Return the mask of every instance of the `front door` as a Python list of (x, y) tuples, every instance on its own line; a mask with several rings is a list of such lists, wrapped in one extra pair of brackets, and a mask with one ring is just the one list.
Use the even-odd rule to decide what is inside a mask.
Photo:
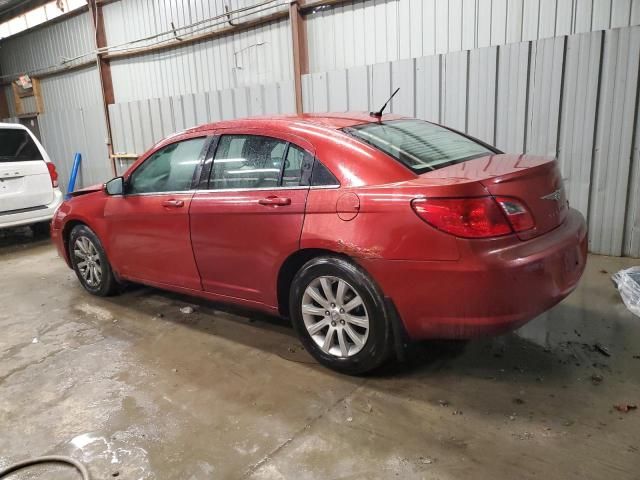
[(271, 306), (277, 306), (276, 290), (277, 276), (280, 267), (287, 256), (298, 249), (303, 222), (310, 175), (313, 162), (312, 145), (296, 137), (262, 131), (251, 135), (226, 130), (219, 139), (214, 158), (211, 175), (207, 190), (197, 192), (192, 201), (191, 211), (192, 243), (204, 290), (215, 294), (247, 300)]
[(208, 142), (205, 136), (176, 142), (161, 148), (151, 155), (126, 179), (124, 195), (109, 197), (105, 208), (105, 219), (108, 225), (109, 251), (110, 258), (118, 273), (126, 278), (160, 286), (165, 285), (201, 290), (200, 280), (193, 254), (190, 238), (189, 210), (193, 195), (194, 174), (203, 157)]

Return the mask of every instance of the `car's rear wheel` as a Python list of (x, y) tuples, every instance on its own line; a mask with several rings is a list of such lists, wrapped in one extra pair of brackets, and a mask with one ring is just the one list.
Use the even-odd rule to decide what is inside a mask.
[(78, 278), (85, 289), (92, 294), (99, 296), (108, 296), (117, 292), (118, 284), (101, 243), (96, 234), (88, 227), (84, 225), (79, 225), (74, 227), (69, 236), (69, 254), (73, 268)]
[(320, 257), (311, 260), (304, 265), (294, 277), (290, 294), (290, 311), (295, 330), (304, 346), (321, 364), (343, 373), (352, 374), (360, 374), (368, 372), (378, 367), (387, 359), (391, 344), (391, 329), (382, 294), (371, 278), (357, 265), (341, 257)]

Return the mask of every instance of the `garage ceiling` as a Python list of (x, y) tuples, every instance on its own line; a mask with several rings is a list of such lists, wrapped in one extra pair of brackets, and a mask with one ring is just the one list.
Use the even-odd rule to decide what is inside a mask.
[(0, 0), (0, 22), (8, 20), (12, 18), (44, 4), (50, 0)]

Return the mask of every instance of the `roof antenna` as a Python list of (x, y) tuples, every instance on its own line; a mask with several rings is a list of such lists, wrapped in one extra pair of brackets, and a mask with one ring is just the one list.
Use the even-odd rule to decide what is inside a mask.
[(397, 88), (386, 102), (379, 111), (374, 112), (370, 112), (370, 116), (378, 118), (378, 119), (382, 117), (383, 112), (389, 103), (398, 92), (401, 88)]

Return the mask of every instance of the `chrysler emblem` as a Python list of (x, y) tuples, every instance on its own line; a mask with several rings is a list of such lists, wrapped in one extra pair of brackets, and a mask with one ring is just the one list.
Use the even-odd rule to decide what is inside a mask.
[(550, 193), (539, 198), (546, 200), (549, 200), (560, 201), (561, 197), (562, 189), (560, 188)]

